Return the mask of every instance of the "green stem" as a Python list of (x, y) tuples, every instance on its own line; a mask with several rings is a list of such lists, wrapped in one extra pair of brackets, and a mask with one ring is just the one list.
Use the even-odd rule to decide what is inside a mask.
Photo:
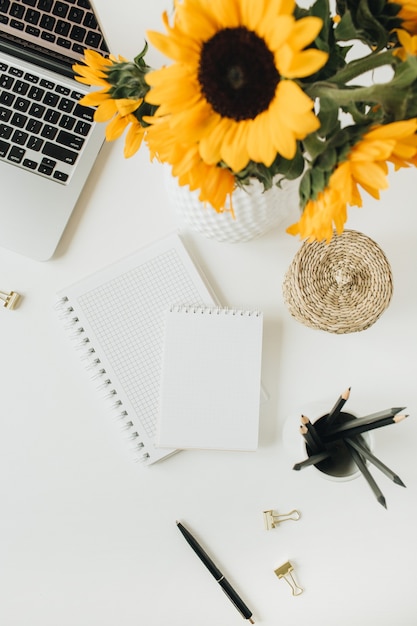
[(345, 85), (355, 78), (367, 72), (386, 65), (391, 65), (396, 62), (391, 50), (380, 53), (374, 53), (362, 58), (349, 62), (347, 65), (326, 82), (338, 84), (339, 85)]
[(348, 105), (354, 102), (365, 101), (377, 102), (375, 85), (367, 87), (347, 88), (341, 89), (336, 85), (329, 82), (323, 82), (321, 83), (317, 83), (310, 89), (306, 90), (309, 96), (313, 99), (317, 97), (331, 99), (333, 103), (339, 107)]

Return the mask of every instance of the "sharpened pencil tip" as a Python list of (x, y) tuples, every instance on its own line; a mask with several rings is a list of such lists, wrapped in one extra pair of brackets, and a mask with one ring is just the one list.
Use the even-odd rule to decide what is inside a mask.
[(398, 475), (394, 475), (393, 480), (393, 482), (401, 486), (406, 487), (406, 486), (403, 482)]
[(383, 496), (379, 496), (381, 497), (377, 498), (378, 502), (387, 509), (387, 506), (385, 498)]
[(297, 463), (293, 466), (293, 470), (299, 471), (300, 469), (300, 465), (301, 464)]

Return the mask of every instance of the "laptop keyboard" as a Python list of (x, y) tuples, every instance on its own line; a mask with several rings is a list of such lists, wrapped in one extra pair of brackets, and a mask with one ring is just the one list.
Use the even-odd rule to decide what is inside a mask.
[(93, 125), (94, 108), (81, 106), (78, 101), (82, 94), (61, 83), (28, 72), (17, 65), (6, 64), (0, 60), (0, 160), (11, 163), (62, 184), (67, 184), (80, 152)]
[(109, 52), (88, 0), (0, 0), (0, 29), (6, 32), (41, 46), (42, 41), (57, 52), (74, 59), (79, 59), (85, 48), (92, 49), (104, 54)]

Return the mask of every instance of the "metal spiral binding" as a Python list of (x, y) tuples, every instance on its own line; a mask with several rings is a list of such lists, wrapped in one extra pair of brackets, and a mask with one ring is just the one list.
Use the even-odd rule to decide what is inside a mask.
[(220, 315), (243, 316), (248, 316), (248, 317), (261, 315), (260, 311), (256, 310), (247, 310), (232, 308), (217, 306), (191, 305), (172, 305), (169, 310), (171, 312), (177, 313), (181, 312), (197, 314)]
[(106, 400), (110, 401), (111, 408), (117, 419), (122, 422), (121, 429), (127, 434), (126, 438), (133, 454), (135, 462), (145, 463), (149, 458), (149, 454), (144, 451), (144, 444), (139, 433), (137, 431), (133, 422), (129, 417), (128, 411), (124, 408), (123, 403), (117, 396), (117, 392), (102, 363), (83, 328), (68, 298), (64, 296), (56, 303), (56, 308), (59, 312), (59, 317), (66, 322), (64, 326), (75, 345), (76, 349), (82, 351), (81, 360), (86, 361), (85, 366), (86, 370), (92, 372), (91, 380), (98, 381), (97, 389)]

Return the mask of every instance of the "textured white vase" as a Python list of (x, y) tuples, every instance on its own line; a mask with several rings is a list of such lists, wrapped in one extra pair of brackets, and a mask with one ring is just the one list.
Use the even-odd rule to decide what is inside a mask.
[(169, 199), (175, 211), (180, 226), (185, 226), (198, 233), (221, 242), (237, 243), (249, 241), (262, 235), (281, 224), (285, 228), (299, 219), (299, 209), (298, 192), (299, 180), (289, 181), (283, 181), (281, 189), (275, 186), (265, 192), (263, 186), (256, 179), (244, 189), (237, 188), (233, 194), (233, 207), (234, 217), (230, 211), (218, 213), (209, 205), (199, 201), (199, 191), (191, 192), (188, 186), (180, 186), (169, 170), (164, 169), (164, 177), (165, 185)]

